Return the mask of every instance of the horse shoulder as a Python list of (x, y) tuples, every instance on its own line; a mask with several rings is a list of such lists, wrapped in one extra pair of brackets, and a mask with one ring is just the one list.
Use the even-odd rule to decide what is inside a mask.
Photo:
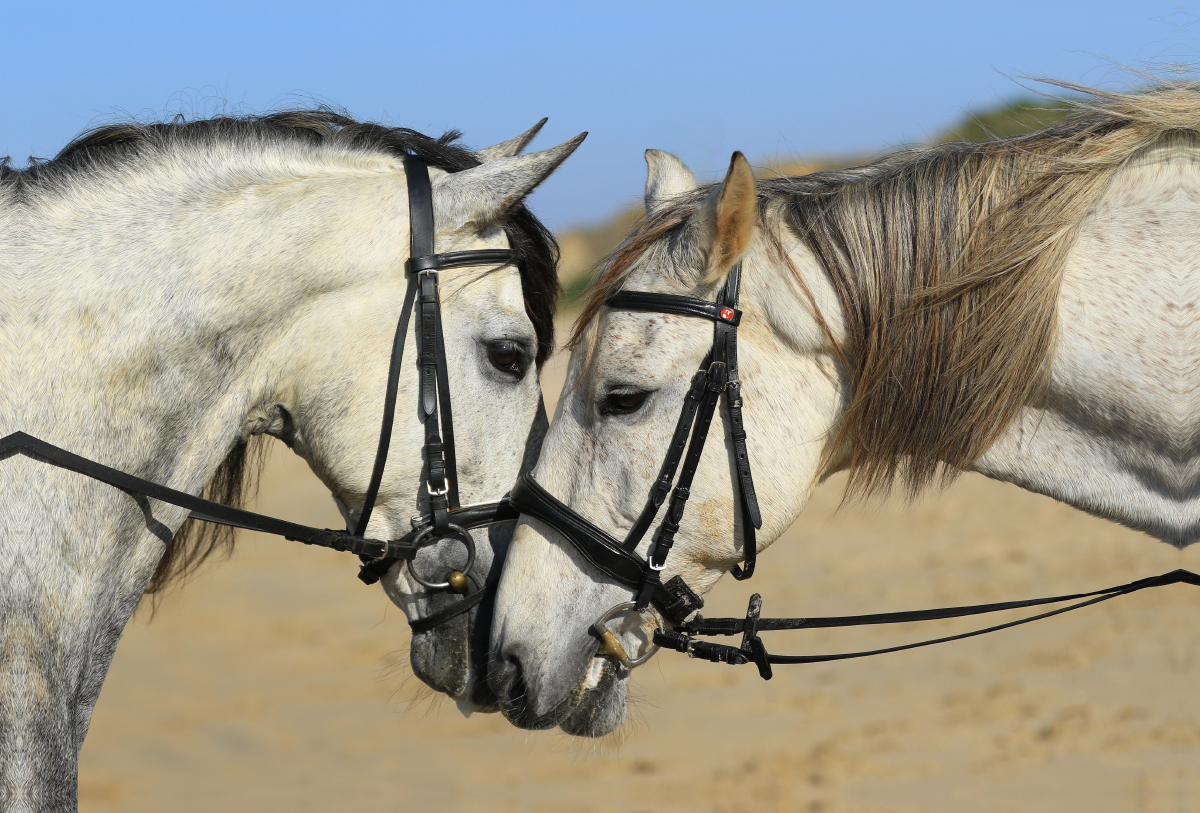
[(1195, 140), (1178, 139), (1148, 150), (1119, 172), (1084, 223), (1064, 269), (1048, 390), (1024, 412), (980, 462), (979, 469), (1183, 546), (1200, 537), (1200, 447), (1194, 439), (1200, 434), (1200, 325), (1200, 235), (1193, 225), (1200, 219), (1200, 151)]

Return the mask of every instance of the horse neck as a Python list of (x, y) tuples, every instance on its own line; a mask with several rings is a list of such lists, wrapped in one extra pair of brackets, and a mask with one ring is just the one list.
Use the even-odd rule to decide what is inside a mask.
[[(250, 160), (229, 155), (176, 156), (81, 178), (26, 202), (17, 280), (25, 296), (0, 305), (0, 334), (15, 350), (2, 367), (13, 408), (3, 412), (3, 435), (19, 429), (119, 469), (193, 493), (199, 492), (241, 434), (247, 410), (284, 387), (292, 322), (367, 287), (396, 284), (394, 272), (408, 252), (403, 175), (377, 167), (304, 174), (304, 165), (272, 176)], [(164, 548), (185, 518), (184, 510), (150, 503), (83, 477), (22, 456), (0, 461), (0, 574), (0, 776), (0, 809), (58, 810), (73, 807), (77, 753), (117, 641)]]
[[(32, 330), (30, 349), (45, 369), (21, 383), (22, 388), (38, 387), (18, 428), (89, 455), (105, 454), (112, 465), (143, 467), (142, 475), (163, 481), (170, 477), (185, 491), (200, 488), (241, 429), (240, 418), (276, 385), (268, 371), (279, 370), (291, 324), (321, 304), (346, 297), (371, 284), (395, 286), (397, 268), (407, 254), (406, 202), (401, 174), (316, 164), (311, 158), (251, 177), (256, 156), (231, 153), (191, 156), (181, 153), (94, 180), (91, 185), (45, 200), (33, 214), (40, 235), (31, 258), (42, 292), (30, 315), (46, 330)], [(218, 162), (207, 174), (195, 171), (205, 160)]]

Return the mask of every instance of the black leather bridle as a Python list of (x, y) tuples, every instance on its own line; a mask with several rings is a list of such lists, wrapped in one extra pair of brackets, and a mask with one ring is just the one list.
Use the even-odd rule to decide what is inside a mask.
[[(15, 452), (65, 468), (129, 492), (187, 509), (192, 519), (282, 536), (286, 539), (360, 555), (363, 563), (358, 578), (371, 585), (397, 562), (406, 561), (414, 578), (429, 589), (453, 589), (466, 597), (439, 612), (410, 623), (414, 633), (427, 630), (478, 606), (495, 587), (484, 579), (469, 579), (475, 556), (470, 530), (519, 518), (507, 499), (464, 506), (459, 501), (451, 404), (439, 298), (439, 271), (454, 267), (510, 264), (517, 258), (511, 249), (493, 249), (436, 253), (431, 184), (427, 164), (418, 156), (404, 157), (410, 216), (410, 258), (405, 264), (408, 286), (393, 341), (379, 440), (369, 486), (353, 531), (319, 529), (223, 505), (122, 472), (19, 431), (0, 439), (0, 457)], [(396, 540), (377, 540), (365, 536), (386, 467), (395, 414), (398, 386), (410, 318), (414, 308), (418, 311), (417, 330), (419, 381), (419, 414), (424, 426), (425, 487), (429, 511), (413, 518), (411, 530)], [(445, 583), (431, 583), (418, 576), (411, 563), (419, 551), (453, 536), (468, 547), (468, 566), (449, 574)], [(539, 407), (538, 420), (545, 420), (544, 408)]]
[[(588, 561), (612, 579), (634, 590), (636, 611), (654, 605), (672, 624), (682, 624), (704, 604), (678, 575), (663, 584), (660, 577), (681, 522), (712, 421), (722, 396), (729, 410), (736, 465), (738, 498), (744, 547), (744, 566), (733, 568), (735, 579), (748, 579), (754, 572), (756, 560), (755, 529), (761, 527), (761, 518), (753, 482), (742, 416), (742, 400), (738, 376), (736, 330), (742, 315), (737, 308), (741, 274), (740, 263), (732, 268), (715, 302), (688, 296), (646, 292), (618, 291), (606, 303), (611, 309), (667, 313), (710, 320), (715, 324), (712, 346), (692, 380), (662, 465), (644, 507), (622, 542), (618, 541), (554, 497), (528, 473), (520, 478), (510, 494), (511, 504), (522, 513), (544, 521), (569, 540)], [(669, 506), (645, 558), (634, 553), (669, 495)]]
[[(737, 481), (735, 499), (741, 518), (744, 564), (730, 571), (738, 581), (751, 577), (756, 565), (755, 531), (762, 523), (748, 457), (737, 361), (736, 329), (741, 319), (738, 303), (742, 268), (740, 262), (731, 269), (715, 302), (686, 296), (646, 292), (619, 291), (605, 302), (610, 309), (668, 313), (711, 320), (715, 326), (712, 347), (692, 380), (662, 466), (645, 505), (623, 542), (616, 539), (549, 493), (528, 473), (519, 478), (510, 495), (510, 502), (519, 512), (544, 522), (565, 538), (587, 561), (611, 579), (633, 590), (634, 600), (613, 607), (588, 631), (599, 640), (598, 655), (611, 655), (629, 670), (645, 661), (661, 646), (705, 660), (737, 665), (755, 662), (763, 679), (772, 678), (772, 664), (816, 663), (884, 654), (981, 635), (1077, 609), (1148, 588), (1183, 583), (1200, 586), (1200, 576), (1184, 569), (1088, 593), (982, 605), (841, 617), (761, 618), (762, 596), (752, 594), (745, 618), (703, 618), (699, 613), (704, 601), (677, 575), (664, 583), (660, 579), (690, 495), (690, 489), (718, 403), (723, 396), (728, 407)], [(776, 655), (768, 652), (758, 633), (763, 631), (887, 624), (968, 616), (1070, 601), (1075, 604), (1015, 621), (961, 634), (869, 651), (823, 655)], [(653, 634), (653, 646), (645, 653), (632, 659), (606, 625), (617, 613), (655, 609), (674, 629), (659, 624)], [(671, 502), (645, 558), (634, 553), (669, 493)], [(740, 648), (698, 640), (696, 636), (743, 635)]]

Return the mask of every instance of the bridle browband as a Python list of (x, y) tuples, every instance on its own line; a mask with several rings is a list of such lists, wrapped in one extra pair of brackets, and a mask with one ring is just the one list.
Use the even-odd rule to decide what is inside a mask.
[[(429, 616), (409, 623), (415, 633), (426, 631), (479, 605), (494, 588), (494, 583), (469, 578), (475, 558), (474, 542), (469, 530), (519, 518), (505, 497), (492, 502), (462, 506), (459, 499), (448, 371), (442, 330), (438, 282), (440, 270), (456, 267), (511, 264), (516, 258), (515, 252), (506, 248), (436, 253), (431, 183), (426, 162), (416, 155), (404, 157), (410, 217), (410, 259), (404, 264), (408, 285), (393, 341), (378, 445), (365, 501), (352, 531), (319, 529), (228, 506), (179, 491), (98, 463), (19, 431), (0, 439), (0, 457), (17, 452), (136, 494), (187, 509), (191, 519), (281, 536), (289, 540), (359, 555), (363, 563), (358, 578), (372, 585), (397, 562), (405, 562), (415, 580), (430, 590), (450, 589), (465, 594), (463, 599)], [(378, 540), (364, 536), (378, 496), (389, 452), (405, 344), (414, 307), (419, 312), (416, 326), (419, 370), (418, 413), (424, 425), (425, 486), (429, 512), (413, 517), (411, 530), (396, 540)], [(468, 562), (463, 571), (452, 571), (443, 583), (430, 583), (416, 573), (411, 563), (419, 551), (452, 536), (467, 546)], [(546, 420), (544, 409), (539, 405), (537, 422)]]
[[(814, 663), (865, 657), (963, 639), (1046, 618), (1148, 588), (1183, 583), (1200, 586), (1200, 576), (1184, 569), (1093, 592), (1011, 602), (916, 611), (822, 618), (761, 618), (761, 595), (752, 595), (745, 618), (703, 618), (699, 613), (704, 601), (677, 575), (664, 583), (660, 579), (690, 496), (690, 489), (719, 400), (724, 397), (728, 410), (736, 473), (735, 499), (740, 517), (744, 564), (730, 571), (738, 581), (751, 577), (757, 564), (755, 531), (762, 523), (748, 457), (737, 361), (736, 331), (741, 319), (738, 303), (742, 268), (740, 261), (732, 267), (715, 302), (688, 296), (648, 292), (618, 291), (605, 302), (610, 309), (665, 313), (707, 319), (715, 323), (713, 343), (700, 369), (693, 377), (663, 463), (645, 505), (622, 542), (616, 539), (549, 493), (529, 472), (519, 478), (509, 497), (514, 509), (545, 523), (565, 538), (587, 561), (611, 579), (633, 590), (634, 600), (613, 607), (588, 631), (601, 642), (596, 655), (612, 656), (629, 670), (647, 661), (660, 646), (708, 661), (735, 664), (755, 663), (763, 679), (772, 678), (772, 664)], [(1027, 618), (961, 634), (876, 650), (841, 654), (785, 656), (768, 653), (758, 633), (763, 631), (887, 624), (961, 617), (1069, 601), (1077, 603)], [(632, 659), (606, 625), (617, 613), (649, 609), (661, 615), (674, 629), (658, 624), (649, 651)], [(670, 494), (669, 507), (644, 558), (634, 552)], [(740, 648), (699, 640), (695, 636), (730, 635), (743, 634)]]

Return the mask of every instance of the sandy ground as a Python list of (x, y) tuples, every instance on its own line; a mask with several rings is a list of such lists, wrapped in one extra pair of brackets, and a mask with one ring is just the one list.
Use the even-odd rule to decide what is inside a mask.
[[(577, 811), (861, 811), (865, 813), (1007, 811), (1200, 811), (1200, 686), (1200, 589), (1180, 585), (1123, 598), (1060, 618), (940, 647), (827, 665), (777, 667), (775, 679), (763, 683), (753, 668), (713, 665), (665, 652), (635, 673), (636, 718), (621, 738), (594, 742), (515, 730), (496, 714), (464, 719), (451, 703), (428, 692), (407, 670), (407, 624), (379, 589), (359, 584), (351, 557), (247, 533), (234, 554), (164, 600), (153, 620), (143, 609), (127, 627), (81, 754), (82, 811)], [(766, 615), (844, 614), (993, 601), (1094, 589), (1182, 567), (1200, 572), (1200, 547), (1183, 553), (1040, 497), (972, 475), (914, 507), (896, 503), (837, 512), (840, 480), (823, 487), (801, 521), (760, 558), (759, 575), (747, 585), (725, 580), (709, 598), (709, 615), (743, 613), (750, 592), (764, 593)], [(264, 481), (258, 510), (332, 528), (339, 521), (326, 491), (280, 446)], [(911, 627), (772, 633), (766, 643), (779, 652), (847, 651), (971, 629), (968, 619)]]

